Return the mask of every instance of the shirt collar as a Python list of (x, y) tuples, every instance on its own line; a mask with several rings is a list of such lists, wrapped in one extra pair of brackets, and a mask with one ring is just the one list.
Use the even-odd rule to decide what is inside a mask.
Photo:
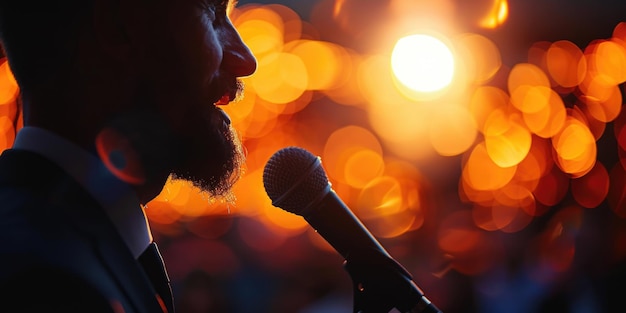
[(139, 257), (152, 241), (152, 237), (145, 214), (136, 195), (127, 183), (120, 180), (110, 172), (99, 158), (65, 139), (47, 130), (35, 127), (23, 127), (17, 134), (13, 147), (15, 149), (26, 150), (42, 155), (58, 165), (70, 175), (91, 194), (104, 210), (111, 220), (135, 258)]

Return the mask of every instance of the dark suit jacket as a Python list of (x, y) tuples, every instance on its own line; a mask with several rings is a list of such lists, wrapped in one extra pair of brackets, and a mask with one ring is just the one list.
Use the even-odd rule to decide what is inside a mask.
[(163, 312), (154, 288), (146, 274), (129, 250), (103, 210), (91, 196), (71, 177), (53, 163), (38, 154), (17, 150), (5, 150), (0, 157), (0, 312), (11, 312)]

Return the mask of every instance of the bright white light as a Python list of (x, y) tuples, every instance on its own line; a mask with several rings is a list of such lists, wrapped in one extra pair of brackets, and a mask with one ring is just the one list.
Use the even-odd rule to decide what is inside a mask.
[(420, 92), (433, 92), (442, 89), (450, 84), (452, 80), (454, 72), (454, 59), (451, 51), (441, 40), (429, 35), (417, 34), (401, 38), (397, 42), (393, 50), (391, 57), (391, 65), (394, 74), (399, 81), (410, 89)]

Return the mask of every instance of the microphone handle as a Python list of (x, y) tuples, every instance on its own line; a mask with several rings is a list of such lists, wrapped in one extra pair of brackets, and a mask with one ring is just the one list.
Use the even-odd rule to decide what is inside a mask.
[(351, 255), (344, 263), (344, 268), (350, 275), (352, 279), (354, 295), (354, 313), (387, 313), (394, 308), (403, 313), (431, 313), (442, 312), (425, 297), (423, 292), (414, 282), (410, 274), (394, 259), (382, 254), (378, 250), (360, 251)]
[(354, 293), (354, 313), (388, 313), (393, 307), (404, 313), (434, 313), (441, 312), (425, 297), (423, 292), (412, 280), (411, 274), (390, 255), (331, 188), (318, 202), (308, 205), (313, 210), (305, 210), (302, 215), (313, 228), (337, 251), (344, 257), (344, 268), (352, 278)]
[(392, 258), (383, 247), (355, 215), (345, 204), (331, 188), (317, 203), (309, 205), (310, 210), (306, 210), (301, 214), (309, 224), (338, 252), (347, 260), (351, 254), (363, 249), (374, 250), (387, 257)]

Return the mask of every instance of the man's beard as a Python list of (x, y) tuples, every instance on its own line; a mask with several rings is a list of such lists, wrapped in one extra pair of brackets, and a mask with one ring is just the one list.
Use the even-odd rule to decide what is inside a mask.
[[(245, 157), (239, 137), (230, 123), (226, 123), (222, 111), (208, 101), (213, 98), (203, 93), (209, 90), (224, 90), (231, 95), (235, 93), (234, 101), (243, 94), (243, 83), (235, 78), (222, 77), (217, 74), (210, 79), (215, 83), (209, 86), (198, 86), (197, 81), (204, 81), (192, 75), (191, 80), (167, 78), (165, 82), (159, 81), (160, 75), (146, 75), (146, 77), (155, 77), (156, 81), (148, 79), (140, 81), (135, 97), (141, 113), (135, 121), (141, 121), (140, 124), (150, 124), (146, 127), (148, 136), (136, 136), (145, 139), (138, 144), (142, 162), (146, 170), (147, 180), (158, 181), (165, 183), (164, 176), (176, 180), (186, 181), (198, 188), (212, 200), (222, 199), (228, 201), (233, 201), (232, 187), (242, 174)], [(178, 97), (170, 95), (165, 99), (159, 96), (162, 92), (163, 85), (174, 90)], [(174, 107), (171, 101), (176, 101), (181, 104)]]
[[(231, 191), (232, 187), (242, 174), (245, 158), (242, 145), (234, 128), (224, 120), (220, 111), (212, 106), (208, 106), (203, 109), (204, 115), (195, 110), (195, 114), (189, 113), (184, 119), (182, 127), (174, 127), (153, 110), (132, 110), (112, 120), (99, 134), (95, 143), (97, 153), (112, 173), (122, 180), (132, 184), (147, 184), (152, 186), (151, 189), (164, 187), (153, 184), (165, 183), (166, 177), (186, 181), (198, 188), (212, 201), (217, 200), (234, 201), (234, 196)], [(114, 161), (115, 154), (121, 162), (118, 167)], [(128, 171), (138, 167), (139, 171)]]
[(245, 158), (242, 145), (234, 128), (229, 124), (225, 123), (218, 109), (211, 107), (206, 111), (206, 115), (194, 114), (186, 119), (186, 131), (178, 139), (178, 156), (171, 173), (172, 179), (181, 179), (189, 182), (213, 198), (218, 198), (228, 201), (233, 201), (232, 187), (241, 176)]

